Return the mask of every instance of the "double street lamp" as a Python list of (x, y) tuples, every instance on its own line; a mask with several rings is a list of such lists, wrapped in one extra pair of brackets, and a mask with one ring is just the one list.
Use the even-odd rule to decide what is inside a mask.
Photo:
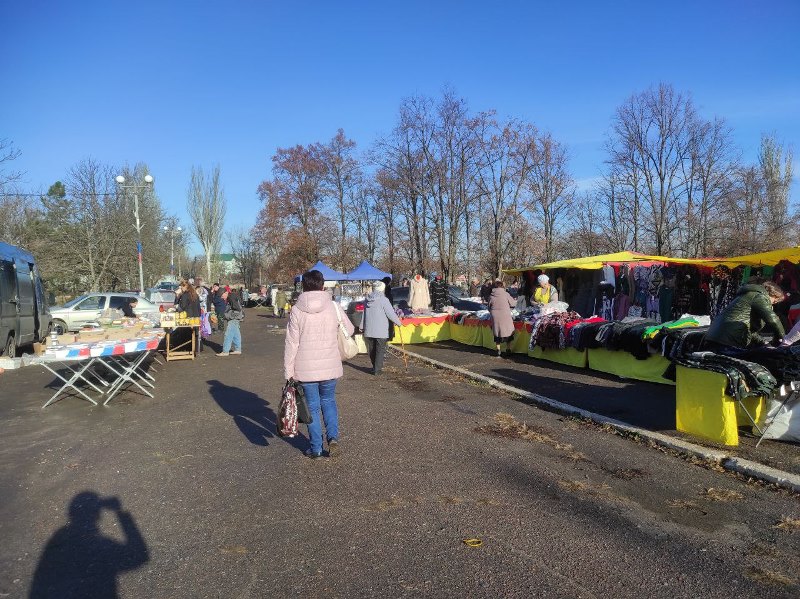
[[(171, 240), (171, 255), (170, 272), (171, 276), (175, 277), (174, 264), (174, 238), (176, 231), (179, 235), (183, 229), (179, 226), (170, 228), (169, 226), (164, 226), (163, 228), (165, 232), (169, 232)], [(179, 268), (178, 276), (180, 276), (180, 270)]]
[(144, 294), (143, 266), (142, 261), (141, 224), (139, 215), (138, 200), (138, 193), (139, 189), (146, 189), (152, 186), (153, 178), (150, 174), (144, 175), (144, 183), (137, 183), (125, 184), (126, 178), (120, 174), (115, 179), (119, 189), (132, 189), (134, 196), (134, 207), (135, 223), (137, 234), (137, 247), (140, 287), (140, 294)]

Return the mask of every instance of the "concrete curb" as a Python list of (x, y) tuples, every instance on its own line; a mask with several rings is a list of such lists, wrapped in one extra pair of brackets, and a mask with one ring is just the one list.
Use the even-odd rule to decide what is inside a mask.
[(455, 372), (462, 376), (481, 382), (498, 389), (529, 400), (538, 406), (559, 414), (570, 416), (577, 416), (603, 425), (607, 425), (620, 432), (638, 436), (662, 447), (717, 463), (727, 470), (767, 482), (800, 493), (800, 475), (789, 473), (758, 463), (732, 456), (723, 451), (708, 448), (664, 434), (644, 429), (537, 394), (501, 382), (493, 378), (436, 360), (399, 347), (391, 347), (398, 352), (404, 352), (409, 356), (438, 368)]

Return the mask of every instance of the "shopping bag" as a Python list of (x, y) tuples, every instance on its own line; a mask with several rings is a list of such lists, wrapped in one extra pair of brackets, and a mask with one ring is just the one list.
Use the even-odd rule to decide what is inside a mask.
[(341, 309), (338, 305), (334, 303), (335, 308), (337, 312), (338, 324), (338, 344), (341, 360), (349, 360), (358, 354), (358, 345), (354, 338), (347, 331), (343, 323)]

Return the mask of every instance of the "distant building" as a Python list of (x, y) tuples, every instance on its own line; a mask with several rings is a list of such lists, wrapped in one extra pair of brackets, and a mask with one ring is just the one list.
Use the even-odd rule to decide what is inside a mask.
[(218, 265), (222, 276), (229, 276), (239, 272), (239, 266), (233, 254), (227, 253), (213, 256), (213, 261)]

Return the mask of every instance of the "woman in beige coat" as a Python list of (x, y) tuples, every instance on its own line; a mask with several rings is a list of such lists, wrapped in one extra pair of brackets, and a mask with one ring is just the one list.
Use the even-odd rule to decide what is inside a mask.
[(511, 309), (516, 305), (515, 301), (505, 289), (501, 280), (495, 280), (488, 304), (488, 308), (492, 318), (492, 325), (494, 340), (496, 344), (498, 357), (502, 356), (501, 349), (501, 343), (507, 343), (507, 353), (511, 353), (510, 344), (515, 331)]

